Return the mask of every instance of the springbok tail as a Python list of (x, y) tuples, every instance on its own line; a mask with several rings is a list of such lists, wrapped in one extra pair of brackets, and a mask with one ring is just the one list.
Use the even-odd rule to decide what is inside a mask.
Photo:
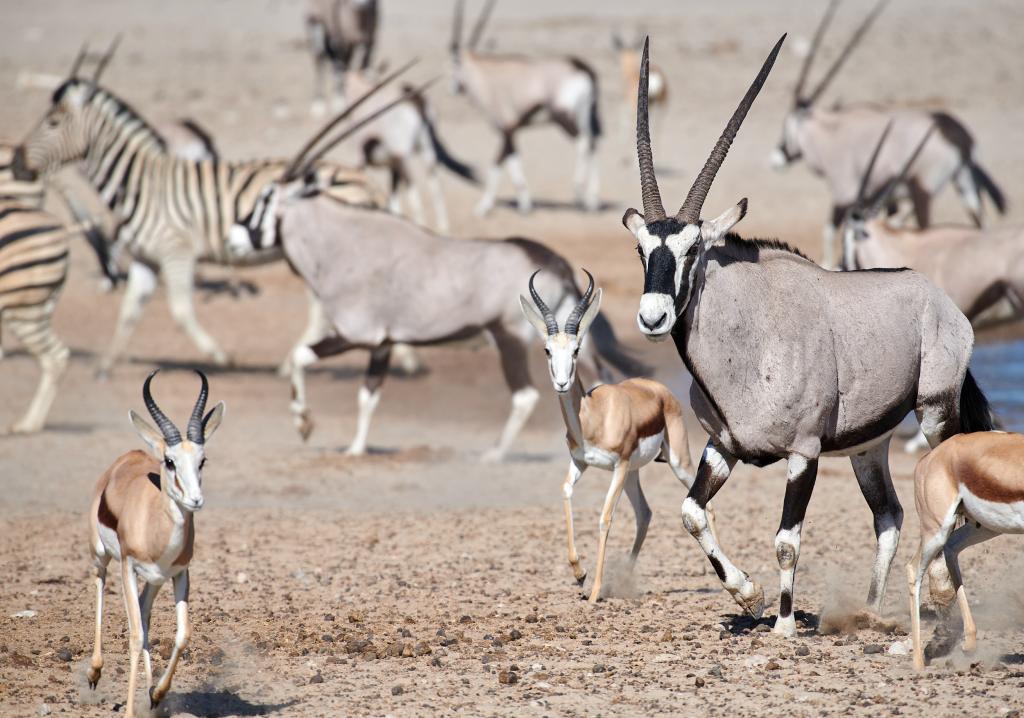
[(979, 165), (972, 160), (969, 166), (973, 180), (978, 189), (988, 195), (998, 211), (1001, 215), (1006, 213), (1007, 204), (1004, 193), (987, 172)]
[(997, 422), (993, 414), (988, 401), (973, 377), (969, 369), (965, 376), (960, 397), (960, 408), (959, 413), (961, 433), (972, 433), (982, 431), (990, 431), (996, 428)]

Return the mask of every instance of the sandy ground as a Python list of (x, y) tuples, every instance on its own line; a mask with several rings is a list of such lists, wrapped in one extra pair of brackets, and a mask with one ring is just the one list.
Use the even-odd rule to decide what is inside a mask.
[[(272, 371), (305, 320), (301, 285), (281, 265), (242, 271), (204, 270), (207, 279), (249, 279), (260, 288), (255, 297), (200, 293), (199, 318), (234, 354), (238, 369), (212, 373), (212, 398), (228, 402), (228, 419), (212, 442), (192, 573), (194, 637), (163, 712), (196, 716), (471, 715), (1007, 715), (1024, 705), (1022, 558), (1009, 537), (968, 553), (964, 566), (981, 631), (977, 655), (951, 654), (920, 675), (889, 648), (905, 640), (906, 596), (902, 568), (917, 542), (909, 457), (893, 451), (893, 473), (908, 516), (882, 619), (857, 622), (874, 548), (870, 517), (846, 460), (824, 459), (805, 529), (796, 600), (801, 636), (786, 641), (764, 632), (778, 606), (773, 538), (784, 492), (783, 468), (740, 467), (715, 501), (723, 542), (735, 562), (766, 587), (770, 605), (760, 626), (741, 617), (679, 521), (682, 489), (662, 465), (645, 470), (645, 487), (656, 515), (643, 553), (632, 571), (624, 558), (633, 536), (630, 508), (620, 508), (615, 525), (608, 597), (594, 607), (582, 601), (566, 561), (560, 490), (566, 459), (557, 407), (546, 383), (539, 346), (533, 361), (544, 397), (507, 464), (484, 467), (478, 458), (497, 436), (508, 402), (492, 349), (457, 347), (424, 350), (428, 375), (389, 381), (370, 437), (374, 455), (356, 461), (340, 455), (354, 428), (355, 395), (365, 356), (345, 357), (311, 372), (309, 385), (318, 430), (302, 445), (287, 417), (288, 388)], [(533, 235), (594, 271), (606, 290), (605, 305), (620, 333), (679, 392), (687, 386), (672, 347), (645, 345), (631, 323), (641, 279), (632, 244), (618, 217), (639, 195), (621, 124), (621, 94), (608, 29), (641, 20), (654, 30), (655, 58), (669, 73), (674, 101), (655, 142), (666, 203), (679, 198), (770, 45), (784, 29), (794, 33), (707, 202), (713, 212), (749, 195), (748, 234), (784, 237), (814, 255), (828, 196), (802, 166), (777, 176), (766, 166), (799, 64), (794, 48), (817, 21), (817, 3), (736, 2), (720, 6), (636, 2), (628, 18), (616, 3), (500, 4), (491, 38), (497, 48), (539, 51), (557, 48), (587, 57), (600, 71), (608, 139), (601, 154), (603, 212), (585, 217), (569, 207), (572, 149), (552, 130), (534, 130), (523, 142), (523, 158), (541, 209), (525, 218), (504, 207), (482, 222), (471, 217), (474, 190), (445, 179), (457, 236)], [(25, 716), (56, 712), (95, 717), (122, 710), (126, 686), (126, 625), (116, 576), (108, 585), (105, 676), (95, 693), (84, 687), (93, 612), (86, 551), (86, 510), (93, 481), (120, 452), (140, 446), (125, 418), (129, 407), (141, 410), (140, 381), (153, 366), (165, 367), (155, 391), (171, 416), (184, 418), (194, 395), (195, 350), (171, 323), (162, 295), (154, 299), (123, 363), (108, 383), (92, 379), (96, 358), (110, 337), (120, 297), (99, 293), (92, 258), (76, 245), (73, 271), (55, 320), (74, 357), (45, 433), (0, 442), (0, 715)], [(101, 46), (119, 29), (127, 35), (106, 82), (155, 122), (190, 115), (210, 127), (227, 157), (286, 155), (316, 127), (307, 113), (311, 75), (296, 2), (139, 3), (66, 1), (0, 4), (0, 137), (20, 138), (46, 107), (45, 76), (64, 73), (84, 37)], [(849, 102), (868, 99), (945, 108), (962, 117), (977, 135), (982, 160), (1017, 207), (1024, 196), (1024, 91), (1017, 75), (1024, 50), (1024, 7), (1010, 0), (980, 4), (899, 0), (829, 94)], [(381, 55), (397, 61), (419, 53), (423, 78), (443, 69), (448, 3), (386, 2)], [(481, 164), (496, 151), (496, 140), (464, 103), (439, 87), (432, 94), (443, 136), (464, 158)], [(8, 424), (28, 401), (38, 372), (32, 360), (15, 350), (2, 362), (0, 424)], [(576, 533), (587, 567), (596, 555), (597, 515), (608, 477), (594, 470), (577, 490)], [(167, 590), (153, 612), (158, 669), (173, 637), (173, 611)], [(951, 189), (937, 207), (940, 220), (964, 220)], [(836, 34), (842, 37), (862, 8), (843, 8)], [(691, 420), (694, 457), (705, 438)]]

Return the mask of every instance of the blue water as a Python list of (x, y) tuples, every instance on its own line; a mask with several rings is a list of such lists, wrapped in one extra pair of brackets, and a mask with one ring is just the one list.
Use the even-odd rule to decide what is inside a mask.
[(989, 400), (994, 411), (1003, 424), (1003, 428), (1010, 431), (1024, 432), (1024, 341), (1008, 342), (977, 345), (972, 356), (971, 369), (978, 383)]

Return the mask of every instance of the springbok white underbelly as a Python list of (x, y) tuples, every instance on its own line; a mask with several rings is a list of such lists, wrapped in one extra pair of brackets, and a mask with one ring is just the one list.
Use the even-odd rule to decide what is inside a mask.
[(637, 469), (653, 461), (659, 455), (664, 439), (664, 432), (660, 431), (655, 435), (644, 437), (639, 440), (637, 448), (630, 457), (628, 466), (632, 469)]
[[(595, 445), (585, 442), (582, 450), (578, 448), (572, 451), (573, 458), (584, 463), (588, 466), (612, 471), (622, 460), (619, 454)], [(628, 469), (638, 469), (654, 460), (660, 453), (664, 439), (664, 432), (662, 431), (654, 435), (640, 439), (636, 449), (627, 459)]]
[(960, 492), (964, 510), (969, 520), (974, 520), (983, 526), (997, 531), (1001, 533), (1024, 533), (1024, 501), (1018, 501), (1007, 503), (985, 500), (974, 495), (965, 487), (961, 486)]

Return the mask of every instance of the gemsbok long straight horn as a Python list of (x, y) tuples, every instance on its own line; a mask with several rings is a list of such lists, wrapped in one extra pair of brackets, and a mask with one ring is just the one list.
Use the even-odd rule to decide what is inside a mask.
[[(636, 323), (652, 342), (671, 338), (692, 378), (690, 404), (709, 437), (682, 512), (684, 527), (697, 541), (728, 592), (744, 610), (759, 618), (764, 608), (764, 590), (729, 560), (710, 527), (707, 508), (739, 460), (757, 466), (787, 460), (787, 487), (775, 545), (780, 572), (780, 597), (775, 632), (795, 637), (794, 588), (803, 526), (821, 455), (848, 455), (874, 518), (876, 552), (867, 602), (875, 612), (880, 609), (902, 522), (902, 511), (888, 472), (888, 445), (894, 430), (909, 411), (914, 409), (932, 447), (953, 434), (992, 428), (987, 402), (968, 370), (974, 335), (966, 318), (941, 290), (915, 271), (828, 272), (780, 241), (744, 239), (729, 230), (745, 216), (746, 199), (712, 220), (700, 218), (703, 203), (749, 108), (766, 80), (783, 42), (780, 38), (734, 112), (677, 214), (666, 218), (660, 199), (649, 142), (644, 87), (639, 88), (637, 132), (644, 214), (628, 209), (622, 221), (635, 237), (645, 276)], [(941, 566), (933, 569), (933, 586), (949, 582)]]

